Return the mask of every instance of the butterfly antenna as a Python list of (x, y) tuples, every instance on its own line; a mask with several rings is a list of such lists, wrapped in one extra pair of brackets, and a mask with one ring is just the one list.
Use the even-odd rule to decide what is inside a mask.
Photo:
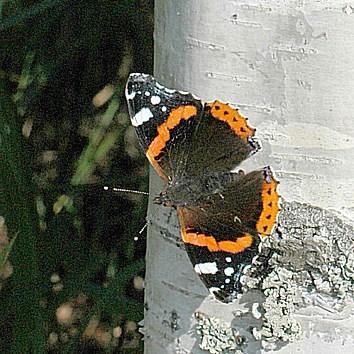
[(145, 223), (145, 224), (141, 229), (139, 232), (139, 235), (142, 234), (147, 227), (148, 223)]
[(135, 190), (128, 189), (104, 186), (103, 189), (106, 190), (106, 191), (111, 189), (113, 192), (120, 193), (128, 193), (144, 195), (149, 195), (149, 193), (147, 192)]
[[(148, 223), (145, 223), (145, 224), (141, 229), (138, 234), (141, 235), (147, 227)], [(137, 237), (136, 235), (134, 238), (134, 241), (138, 241), (139, 239), (138, 235)]]

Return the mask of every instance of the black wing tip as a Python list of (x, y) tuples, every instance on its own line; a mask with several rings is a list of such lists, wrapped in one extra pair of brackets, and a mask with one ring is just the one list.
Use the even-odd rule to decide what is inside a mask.
[(154, 86), (166, 94), (176, 94), (180, 95), (180, 98), (189, 100), (200, 101), (202, 105), (202, 101), (199, 97), (188, 91), (179, 90), (172, 88), (170, 88), (162, 84), (153, 76), (149, 74), (143, 73), (131, 73), (128, 78), (126, 87), (126, 91), (129, 95), (131, 92), (131, 88), (134, 84), (137, 88), (140, 84), (147, 83), (151, 86)]
[(129, 77), (128, 78), (128, 82), (143, 82), (152, 81), (156, 81), (154, 77), (152, 75), (144, 73), (130, 73)]
[(141, 84), (149, 83), (151, 85), (155, 85), (153, 84), (157, 82), (156, 81), (152, 75), (143, 73), (131, 73), (128, 78), (126, 85), (125, 92), (128, 99), (132, 92), (136, 91)]

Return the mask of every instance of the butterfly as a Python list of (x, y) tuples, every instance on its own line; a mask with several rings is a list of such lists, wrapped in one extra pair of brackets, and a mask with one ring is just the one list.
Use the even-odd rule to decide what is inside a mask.
[(231, 172), (239, 164), (260, 149), (260, 144), (254, 136), (255, 131), (237, 109), (218, 100), (211, 102), (203, 102), (191, 93), (169, 89), (157, 82), (155, 78), (146, 74), (134, 73), (129, 76), (126, 87), (126, 96), (131, 122), (134, 127), (139, 141), (149, 161), (165, 183), (165, 189), (154, 199), (155, 203), (176, 209), (181, 231), (181, 236), (190, 259), (195, 270), (211, 293), (219, 300), (226, 303), (234, 301), (242, 292), (241, 277), (259, 253), (262, 239), (271, 234), (276, 222), (279, 211), (279, 196), (277, 190), (278, 182), (269, 166), (246, 174), (242, 170)]

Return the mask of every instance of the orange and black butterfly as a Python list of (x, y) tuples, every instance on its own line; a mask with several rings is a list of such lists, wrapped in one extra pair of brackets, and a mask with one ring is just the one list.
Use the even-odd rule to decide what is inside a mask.
[(269, 166), (246, 174), (241, 171), (235, 173), (230, 171), (260, 149), (260, 145), (254, 137), (255, 129), (249, 126), (246, 119), (234, 107), (219, 101), (205, 103), (190, 93), (169, 89), (159, 84), (152, 76), (144, 74), (131, 74), (126, 85), (126, 95), (131, 121), (136, 131), (140, 143), (149, 161), (166, 184), (164, 191), (155, 198), (155, 202), (176, 209), (180, 225), (181, 235), (194, 268), (211, 293), (218, 299), (224, 302), (231, 302), (242, 292), (240, 279), (244, 271), (259, 253), (259, 246), (263, 237), (270, 235), (276, 222), (279, 211), (277, 187), (278, 184)]

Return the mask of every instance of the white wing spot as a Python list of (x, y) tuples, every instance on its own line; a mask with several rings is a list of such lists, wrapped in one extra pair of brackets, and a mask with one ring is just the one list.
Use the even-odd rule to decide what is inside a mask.
[(231, 276), (234, 272), (234, 268), (232, 267), (228, 267), (224, 269), (224, 272), (226, 276)]
[(226, 262), (231, 263), (232, 262), (232, 258), (231, 257), (227, 257), (225, 258)]
[(220, 291), (220, 288), (216, 287), (211, 287), (210, 289), (209, 287), (209, 292), (214, 295), (214, 292), (216, 292)]
[(153, 117), (153, 115), (150, 109), (145, 107), (135, 114), (135, 116), (131, 118), (132, 125), (136, 127), (146, 122), (151, 118)]
[(161, 98), (158, 96), (152, 96), (150, 100), (151, 100), (151, 104), (156, 105), (160, 103), (161, 102)]
[(204, 263), (200, 263), (195, 265), (195, 271), (199, 274), (214, 274), (218, 272), (218, 268), (217, 267), (216, 262), (208, 262)]
[(167, 111), (167, 107), (165, 106), (164, 106), (160, 109), (164, 112), (166, 112)]
[(177, 91), (174, 89), (164, 88), (167, 93), (174, 93)]
[(137, 92), (133, 91), (130, 93), (126, 92), (126, 96), (127, 100), (131, 100), (134, 99), (134, 98), (136, 94), (136, 93)]
[(150, 92), (148, 91), (146, 91), (145, 94), (145, 96), (150, 96)]
[(225, 281), (226, 284), (230, 283), (230, 279), (228, 278), (226, 278)]

